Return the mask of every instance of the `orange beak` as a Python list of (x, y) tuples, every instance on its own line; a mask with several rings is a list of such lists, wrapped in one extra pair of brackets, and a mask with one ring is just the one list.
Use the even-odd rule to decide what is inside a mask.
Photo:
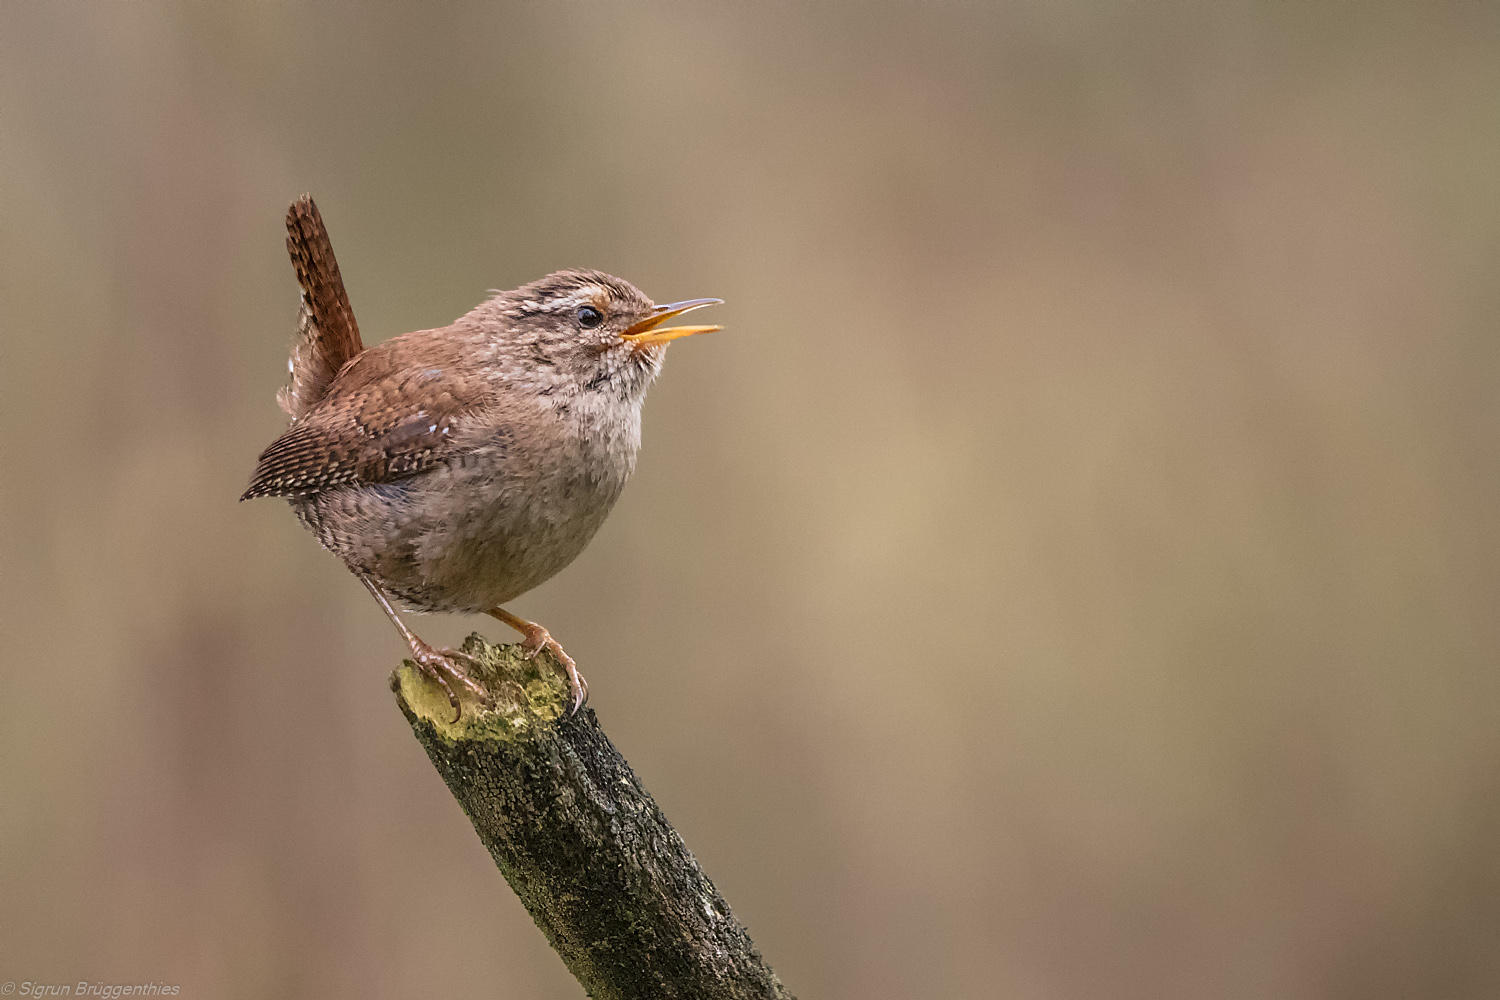
[(661, 327), (662, 323), (691, 311), (714, 304), (722, 304), (723, 300), (716, 298), (701, 298), (659, 305), (648, 315), (631, 326), (620, 335), (623, 340), (638, 349), (684, 337), (721, 330), (722, 326), (712, 325)]

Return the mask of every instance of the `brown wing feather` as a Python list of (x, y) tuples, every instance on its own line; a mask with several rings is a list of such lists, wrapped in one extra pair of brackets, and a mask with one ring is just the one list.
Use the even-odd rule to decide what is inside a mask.
[(324, 222), (311, 196), (305, 194), (292, 203), (287, 212), (287, 247), (303, 293), (298, 332), (291, 355), (289, 384), (278, 394), (278, 403), (294, 420), (303, 417), (323, 398), (339, 370), (364, 349)]
[(414, 475), (450, 458), (461, 449), (456, 440), (461, 423), (487, 406), (481, 381), (446, 378), (457, 358), (448, 357), (433, 343), (422, 362), (398, 365), (393, 340), (364, 352), (337, 376), (337, 391), (295, 423), (263, 452), (243, 498), (305, 495), (340, 486), (389, 482)]

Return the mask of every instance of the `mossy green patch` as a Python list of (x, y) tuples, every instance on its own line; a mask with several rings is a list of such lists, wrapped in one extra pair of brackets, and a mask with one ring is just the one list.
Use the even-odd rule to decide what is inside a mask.
[(413, 713), (433, 727), (437, 734), (448, 742), (483, 740), (508, 741), (529, 738), (561, 716), (570, 702), (568, 686), (550, 653), (544, 652), (530, 659), (519, 644), (492, 645), (476, 632), (465, 641), (461, 650), (478, 660), (478, 666), (469, 668), (470, 676), (493, 697), (494, 705), (486, 708), (465, 686), (453, 684), (463, 712), (457, 723), (445, 690), (406, 659), (392, 676), (392, 688)]

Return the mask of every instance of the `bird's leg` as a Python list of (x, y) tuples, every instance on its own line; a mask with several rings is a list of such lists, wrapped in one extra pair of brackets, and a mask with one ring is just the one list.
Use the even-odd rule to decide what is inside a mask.
[(470, 690), (483, 704), (493, 705), (493, 698), (453, 661), (462, 660), (477, 663), (474, 657), (461, 651), (449, 648), (435, 649), (418, 637), (405, 625), (382, 590), (366, 574), (358, 574), (360, 579), (375, 598), (408, 643), (414, 660), (420, 669), (442, 687), (455, 711), (454, 723), (458, 722), (462, 714), (461, 705), (449, 681), (456, 680)]
[(522, 644), (528, 658), (534, 657), (544, 648), (549, 650), (563, 667), (569, 686), (573, 702), (569, 715), (576, 712), (587, 699), (587, 683), (577, 669), (575, 661), (570, 657), (544, 627), (514, 615), (500, 607), (485, 612), (521, 632), (525, 637)]

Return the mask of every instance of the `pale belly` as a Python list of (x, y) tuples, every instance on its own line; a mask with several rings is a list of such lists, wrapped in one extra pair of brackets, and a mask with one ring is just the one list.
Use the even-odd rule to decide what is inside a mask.
[(457, 464), (394, 483), (337, 489), (291, 502), (306, 525), (355, 572), (367, 574), (403, 605), (413, 610), (477, 613), (496, 608), (548, 580), (574, 560), (593, 537), (618, 498), (630, 470), (590, 468), (588, 474), (536, 475), (520, 481), (480, 472), (471, 466)]

